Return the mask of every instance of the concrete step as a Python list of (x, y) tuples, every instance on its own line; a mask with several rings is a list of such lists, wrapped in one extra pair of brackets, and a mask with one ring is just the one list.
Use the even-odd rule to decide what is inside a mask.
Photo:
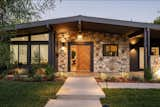
[(75, 99), (88, 100), (99, 100), (101, 98), (105, 98), (105, 96), (99, 95), (59, 95), (58, 94), (57, 99), (72, 99), (70, 100)]
[(102, 106), (99, 100), (68, 100), (64, 99), (66, 100), (62, 99), (57, 99), (59, 100), (49, 100), (47, 104), (46, 103), (45, 107), (102, 107)]

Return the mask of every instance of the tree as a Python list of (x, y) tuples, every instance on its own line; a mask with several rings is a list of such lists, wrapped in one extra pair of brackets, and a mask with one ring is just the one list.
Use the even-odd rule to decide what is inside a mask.
[(160, 16), (158, 17), (154, 20), (155, 25), (156, 24), (160, 24)]
[[(45, 12), (48, 9), (54, 8), (55, 6), (55, 0), (0, 0), (0, 68), (8, 68), (10, 63), (11, 58), (12, 56), (9, 47), (9, 40), (8, 38), (16, 34), (15, 30), (13, 29), (15, 28), (14, 26), (15, 24), (24, 23), (31, 21), (37, 20), (40, 18), (40, 14)], [(8, 33), (8, 29), (10, 29), (10, 28), (14, 30), (9, 32)]]
[(40, 13), (42, 13), (44, 12), (48, 9), (56, 7), (55, 6), (55, 0), (0, 0), (0, 17), (1, 23), (7, 22), (8, 23), (21, 23), (35, 20), (36, 19), (40, 18)]

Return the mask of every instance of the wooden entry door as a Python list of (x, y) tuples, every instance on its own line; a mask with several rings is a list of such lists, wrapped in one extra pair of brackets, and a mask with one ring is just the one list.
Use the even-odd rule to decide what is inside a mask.
[(76, 57), (77, 61), (77, 71), (90, 71), (90, 49), (91, 51), (90, 46), (86, 45), (78, 45), (77, 48), (77, 59)]
[(89, 42), (90, 43), (73, 43), (71, 44), (70, 42), (69, 47), (69, 59), (68, 61), (69, 67), (68, 71), (73, 71), (80, 72), (78, 71), (84, 72), (88, 72), (93, 71), (93, 59), (92, 61), (93, 57), (93, 44)]

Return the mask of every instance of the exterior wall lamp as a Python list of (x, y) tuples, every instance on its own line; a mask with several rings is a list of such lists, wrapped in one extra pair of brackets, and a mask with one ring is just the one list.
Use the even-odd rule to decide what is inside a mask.
[(77, 40), (82, 40), (83, 39), (82, 30), (82, 24), (80, 19), (78, 22), (78, 29), (79, 31), (77, 36)]

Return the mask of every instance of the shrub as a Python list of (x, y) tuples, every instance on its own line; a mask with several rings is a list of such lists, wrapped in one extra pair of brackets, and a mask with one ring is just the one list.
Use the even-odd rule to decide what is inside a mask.
[(45, 69), (46, 75), (49, 75), (55, 73), (55, 71), (52, 66), (48, 65), (47, 65)]
[(152, 80), (152, 74), (150, 69), (148, 68), (147, 68), (143, 71), (145, 71), (144, 76), (145, 80), (149, 81)]
[(36, 75), (36, 71), (39, 67), (39, 65), (32, 65), (31, 69), (28, 71), (28, 76), (30, 77), (34, 77), (35, 73)]
[(106, 73), (100, 73), (100, 79), (104, 81), (107, 80), (108, 76)]
[(34, 81), (39, 82), (41, 82), (43, 79), (41, 75), (34, 75), (34, 78), (33, 76)]
[(54, 80), (55, 76), (54, 73), (55, 75), (55, 69), (53, 69), (53, 67), (49, 65), (47, 65), (45, 69), (46, 75), (47, 76), (47, 80), (52, 81), (50, 80)]

